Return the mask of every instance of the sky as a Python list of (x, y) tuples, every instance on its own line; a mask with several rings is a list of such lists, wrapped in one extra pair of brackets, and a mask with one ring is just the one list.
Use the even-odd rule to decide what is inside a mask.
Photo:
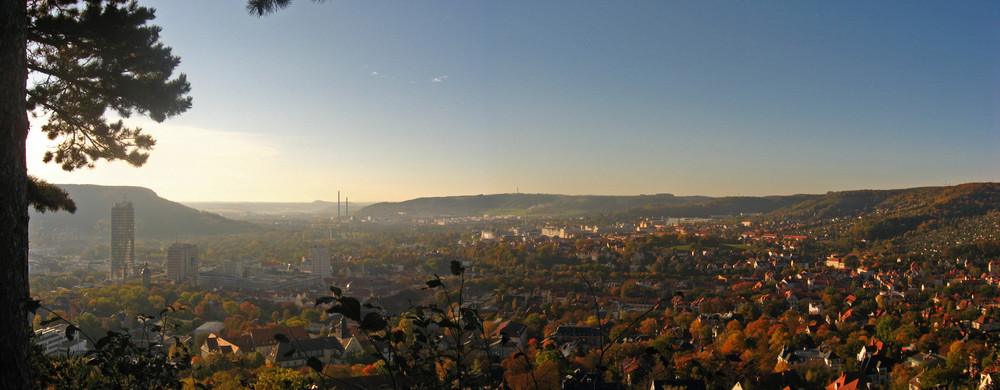
[(532, 193), (626, 195), (662, 193), (714, 196), (755, 196), (950, 185), (982, 181), (1000, 182), (1000, 1), (931, 2), (533, 1), (294, 1), (290, 7), (262, 19), (248, 14), (242, 1), (159, 0), (139, 2), (155, 8), (162, 39), (182, 60), (177, 72), (186, 74), (192, 86), (193, 108), (160, 124), (140, 117), (127, 118), (159, 141), (145, 166), (137, 169), (119, 161), (68, 173), (40, 161), (48, 141), (37, 129), (28, 137), (28, 172), (51, 182), (145, 186), (174, 201), (335, 201), (338, 192), (354, 201), (398, 201), (420, 197), (524, 192)]

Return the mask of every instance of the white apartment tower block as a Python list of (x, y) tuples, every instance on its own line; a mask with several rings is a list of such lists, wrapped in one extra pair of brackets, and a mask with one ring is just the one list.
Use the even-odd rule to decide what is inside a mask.
[(175, 283), (181, 283), (190, 280), (192, 284), (197, 284), (197, 275), (199, 267), (199, 255), (197, 246), (192, 244), (174, 243), (168, 248), (167, 265), (167, 276), (169, 280)]
[(314, 246), (310, 257), (311, 269), (313, 275), (320, 278), (326, 278), (332, 276), (330, 256), (326, 249), (320, 246)]

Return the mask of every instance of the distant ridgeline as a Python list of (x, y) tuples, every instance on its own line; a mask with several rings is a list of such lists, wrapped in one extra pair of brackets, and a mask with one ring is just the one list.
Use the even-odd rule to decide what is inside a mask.
[(835, 228), (830, 231), (846, 232), (852, 239), (875, 240), (892, 240), (897, 244), (906, 245), (911, 249), (936, 247), (940, 249), (957, 244), (977, 245), (995, 242), (1000, 233), (1000, 183), (970, 183), (955, 186), (941, 187), (928, 187), (894, 190), (866, 190), (829, 193), (768, 214), (763, 217), (775, 221), (792, 221), (817, 226), (826, 225)]
[(487, 195), (418, 198), (401, 202), (389, 202), (377, 203), (363, 208), (357, 212), (356, 217), (389, 217), (402, 215), (419, 218), (423, 217), (503, 215), (532, 216), (574, 217), (624, 211), (636, 207), (652, 204), (665, 204), (699, 202), (712, 198), (699, 196), (679, 197), (669, 194), (622, 196), (527, 194), (493, 194)]
[[(820, 195), (798, 195), (755, 197), (732, 197), (676, 196), (669, 194), (618, 196), (531, 194), (502, 194), (421, 198), (400, 202), (386, 202), (369, 205), (353, 213), (355, 218), (404, 218), (497, 216), (564, 217), (605, 216), (608, 220), (625, 221), (638, 218), (736, 216), (751, 214), (761, 219), (805, 222), (838, 219), (843, 223), (857, 224), (858, 234), (867, 238), (893, 237), (932, 223), (956, 219), (967, 220), (1000, 213), (1000, 183), (970, 183), (955, 186), (884, 190), (866, 190), (831, 192)], [(78, 206), (77, 214), (31, 212), (31, 234), (95, 236), (108, 236), (111, 205), (126, 197), (135, 205), (136, 237), (169, 239), (179, 235), (204, 235), (249, 232), (257, 229), (254, 225), (224, 218), (216, 214), (202, 212), (162, 198), (147, 188), (86, 185), (59, 185), (67, 190)], [(323, 208), (325, 203), (315, 203), (296, 207)], [(862, 222), (848, 220), (864, 217)]]
[(738, 215), (742, 213), (765, 213), (820, 196), (816, 195), (803, 195), (760, 197), (734, 197), (714, 198), (702, 196), (691, 196), (679, 197), (669, 194), (626, 196), (581, 196), (538, 194), (499, 194), (493, 195), (423, 198), (400, 202), (375, 204), (361, 209), (356, 215), (363, 218), (368, 216), (377, 217), (407, 216), (416, 218), (450, 216), (512, 215), (535, 217), (578, 217), (608, 214), (625, 219), (649, 217), (700, 217), (705, 218), (717, 215)]
[(33, 237), (39, 234), (50, 236), (62, 235), (84, 237), (105, 236), (110, 238), (110, 221), (112, 204), (126, 198), (133, 203), (137, 238), (171, 239), (176, 236), (226, 234), (252, 231), (256, 228), (251, 224), (230, 220), (215, 214), (201, 212), (192, 208), (162, 198), (150, 189), (139, 187), (60, 184), (59, 186), (66, 190), (77, 205), (77, 213), (58, 212), (39, 213), (32, 209), (30, 213), (30, 230)]
[(611, 218), (708, 217), (722, 215), (758, 214), (768, 218), (800, 220), (855, 217), (877, 212), (881, 215), (920, 216), (931, 218), (947, 218), (980, 215), (1000, 209), (1000, 183), (971, 183), (956, 186), (942, 187), (929, 187), (893, 190), (868, 190), (833, 192), (820, 195), (803, 194), (782, 196), (750, 197), (725, 197), (715, 198), (700, 196), (677, 197), (670, 194), (627, 196), (582, 196), (539, 194), (504, 194), (421, 198), (400, 202), (377, 203), (363, 208), (356, 213), (355, 217), (394, 217), (403, 216), (415, 218), (457, 216), (510, 215), (536, 217), (573, 217), (609, 214)]
[(944, 187), (927, 187), (891, 190), (868, 190), (833, 192), (798, 203), (786, 209), (780, 210), (780, 214), (792, 218), (837, 218), (857, 216), (874, 213), (885, 215), (904, 217), (926, 216), (940, 218), (967, 217), (985, 214), (991, 211), (1000, 210), (1000, 183), (969, 183), (960, 185)]
[(737, 216), (744, 214), (758, 214), (771, 212), (817, 198), (822, 195), (790, 195), (788, 196), (747, 197), (733, 197), (711, 198), (700, 201), (669, 204), (653, 204), (634, 208), (623, 213), (628, 216), (656, 218), (661, 217), (686, 217), (705, 218), (722, 215)]

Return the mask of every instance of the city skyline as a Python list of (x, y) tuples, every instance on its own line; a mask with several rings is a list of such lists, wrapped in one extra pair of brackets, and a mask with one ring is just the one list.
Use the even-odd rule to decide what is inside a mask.
[(99, 162), (97, 169), (63, 173), (56, 165), (40, 163), (46, 140), (36, 129), (29, 136), (28, 172), (52, 182), (143, 186), (176, 201), (332, 201), (338, 191), (360, 202), (405, 200), (417, 197), (501, 193), (736, 195), (766, 195), (950, 185), (976, 181), (1000, 181), (1000, 70), (1000, 5), (989, 1), (948, 4), (655, 3), (548, 3), (416, 2), (403, 4), (294, 2), (290, 8), (261, 19), (247, 15), (241, 3), (143, 1), (156, 9), (163, 42), (183, 61), (178, 69), (191, 80), (194, 105), (189, 112), (160, 124), (132, 117), (159, 141), (145, 168)]

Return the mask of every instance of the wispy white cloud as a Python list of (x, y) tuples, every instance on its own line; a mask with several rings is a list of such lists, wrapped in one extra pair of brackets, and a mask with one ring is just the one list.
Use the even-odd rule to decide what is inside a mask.
[(388, 75), (384, 73), (376, 71), (373, 71), (369, 73), (370, 77), (374, 79), (397, 79), (398, 77), (399, 76), (393, 75)]
[(449, 78), (449, 76), (448, 75), (444, 75), (442, 76), (436, 77), (432, 79), (432, 82), (437, 83), (443, 82), (444, 80)]

